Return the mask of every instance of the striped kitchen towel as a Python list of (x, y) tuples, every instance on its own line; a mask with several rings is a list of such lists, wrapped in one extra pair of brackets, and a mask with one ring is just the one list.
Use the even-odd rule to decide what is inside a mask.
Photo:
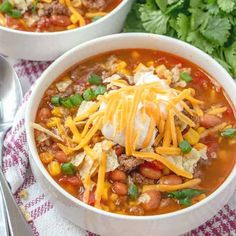
[[(4, 141), (3, 169), (6, 177), (11, 186), (13, 192), (15, 196), (17, 203), (27, 211), (31, 219), (29, 223), (30, 223), (34, 235), (51, 236), (56, 236), (60, 235), (67, 236), (81, 236), (88, 235), (92, 236), (93, 234), (81, 229), (65, 219), (58, 213), (52, 202), (49, 201), (43, 190), (36, 181), (31, 171), (28, 160), (29, 156), (29, 152), (26, 139), (26, 135), (24, 125), (24, 113), (26, 104), (31, 92), (32, 87), (34, 83), (40, 75), (50, 64), (50, 62), (45, 62), (19, 61), (11, 60), (12, 63), (21, 81), (21, 82), (25, 96), (23, 102), (16, 115), (12, 129), (7, 134)], [(236, 235), (236, 192), (228, 204), (222, 209), (211, 219), (199, 227), (186, 234), (188, 236), (220, 236), (225, 235), (232, 236)], [(24, 199), (20, 196), (23, 189), (26, 189), (28, 193), (28, 198)]]

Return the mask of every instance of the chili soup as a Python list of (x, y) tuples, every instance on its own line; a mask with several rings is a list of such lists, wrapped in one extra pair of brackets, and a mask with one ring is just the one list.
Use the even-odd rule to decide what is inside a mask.
[(187, 207), (204, 199), (221, 185), (234, 167), (236, 156), (236, 133), (235, 110), (230, 104), (222, 89), (209, 75), (196, 65), (180, 57), (160, 51), (141, 49), (128, 49), (109, 52), (85, 60), (64, 73), (46, 91), (39, 106), (35, 122), (31, 124), (35, 131), (36, 144), (40, 159), (49, 173), (60, 186), (75, 197), (88, 204), (103, 210), (120, 214), (140, 216), (145, 215), (156, 215), (175, 211)]

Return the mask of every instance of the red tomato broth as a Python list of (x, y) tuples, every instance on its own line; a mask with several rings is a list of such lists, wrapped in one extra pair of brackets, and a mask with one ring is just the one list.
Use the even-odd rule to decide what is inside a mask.
[[(232, 110), (235, 108), (230, 107), (230, 105), (227, 98), (223, 95), (223, 90), (215, 87), (211, 82), (212, 78), (200, 68), (194, 64), (182, 58), (165, 52), (142, 49), (126, 49), (109, 52), (92, 57), (83, 61), (69, 69), (62, 75), (49, 87), (47, 91), (55, 91), (55, 84), (62, 80), (66, 76), (71, 76), (71, 72), (76, 70), (76, 69), (80, 71), (85, 68), (92, 68), (96, 64), (102, 64), (112, 55), (122, 61), (125, 61), (127, 65), (126, 69), (131, 72), (140, 63), (146, 65), (153, 61), (154, 66), (164, 64), (167, 68), (171, 68), (177, 64), (181, 63), (182, 67), (191, 68), (191, 76), (193, 77), (193, 81), (187, 84), (187, 87), (194, 88), (196, 92), (195, 98), (204, 101), (204, 110), (210, 108), (212, 104), (220, 104), (227, 107)], [(232, 143), (230, 138), (222, 138), (217, 134), (213, 134), (217, 137), (210, 142), (217, 142), (218, 147), (217, 158), (208, 160), (208, 161), (199, 164), (197, 168), (202, 182), (197, 187), (197, 189), (203, 189), (205, 194), (208, 195), (215, 191), (225, 180), (235, 166), (236, 154), (236, 144)], [(132, 201), (122, 196), (117, 198), (121, 201), (119, 206), (115, 205), (111, 200), (101, 200), (105, 210), (121, 214), (130, 214), (128, 210)], [(152, 211), (144, 212), (144, 215), (156, 215), (176, 211), (186, 207), (181, 205), (172, 199), (165, 207), (156, 209)], [(76, 191), (76, 187), (69, 185), (69, 191), (65, 182), (60, 184), (59, 179), (63, 176), (61, 175), (54, 177), (55, 181), (64, 189), (69, 192), (75, 197), (79, 198), (79, 190)], [(50, 102), (50, 96), (46, 95), (46, 92), (39, 106), (39, 110), (43, 107), (48, 107), (52, 110), (52, 106)], [(235, 125), (235, 118), (232, 112), (224, 112), (222, 120)], [(89, 83), (83, 79), (81, 80), (75, 80), (73, 84), (79, 84), (86, 88), (90, 87)], [(108, 197), (113, 194), (110, 187), (108, 191)], [(74, 114), (77, 110), (72, 110), (68, 113)], [(96, 176), (91, 179), (96, 182), (98, 180)], [(134, 56), (134, 52), (138, 52), (139, 56)], [(39, 123), (40, 121), (37, 117), (35, 122)], [(139, 188), (143, 187), (140, 184), (136, 184)], [(209, 98), (209, 94), (212, 94), (212, 98), (205, 100)], [(43, 149), (38, 148), (39, 154)], [(206, 138), (202, 141), (204, 144), (204, 140), (210, 140)], [(153, 168), (156, 164), (151, 164)], [(201, 82), (198, 84), (199, 78)]]

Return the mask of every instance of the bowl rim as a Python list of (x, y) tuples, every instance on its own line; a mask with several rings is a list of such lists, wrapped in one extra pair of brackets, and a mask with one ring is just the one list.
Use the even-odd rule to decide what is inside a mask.
[(101, 23), (102, 23), (111, 17), (119, 12), (122, 8), (126, 6), (126, 4), (131, 0), (122, 0), (122, 2), (118, 5), (111, 11), (103, 17), (94, 22), (92, 22), (81, 27), (78, 27), (74, 29), (60, 31), (50, 32), (38, 32), (28, 31), (18, 30), (3, 26), (0, 25), (0, 30), (6, 31), (10, 33), (14, 33), (18, 35), (29, 35), (35, 37), (39, 36), (42, 37), (47, 36), (51, 36), (62, 35), (72, 33), (79, 31), (82, 31), (88, 29)]
[[(40, 84), (45, 78), (49, 72), (54, 71), (58, 64), (64, 60), (68, 60), (69, 56), (77, 52), (82, 48), (86, 48), (90, 47), (95, 43), (101, 43), (106, 40), (111, 40), (115, 38), (120, 38), (128, 40), (140, 37), (140, 38), (145, 39), (146, 35), (157, 39), (166, 40), (171, 43), (177, 44), (181, 44), (186, 47), (186, 49), (191, 50), (200, 56), (204, 57), (210, 61), (212, 65), (216, 66), (223, 73), (230, 79), (227, 83), (236, 90), (236, 85), (233, 80), (230, 74), (215, 60), (210, 56), (201, 50), (187, 43), (177, 39), (166, 36), (146, 33), (124, 33), (122, 34), (115, 34), (102, 37), (95, 39), (89, 41), (79, 45), (71, 49), (65, 53), (57, 59), (45, 70), (37, 81), (30, 97), (26, 108), (25, 119), (25, 124), (28, 146), (29, 144), (29, 152), (33, 159), (39, 170), (50, 184), (61, 194), (75, 204), (79, 206), (98, 214), (116, 219), (128, 220), (133, 221), (154, 220), (170, 218), (178, 216), (183, 215), (188, 212), (194, 211), (198, 208), (202, 207), (212, 200), (230, 185), (236, 178), (236, 163), (235, 165), (223, 183), (212, 193), (204, 199), (199, 202), (192, 205), (186, 208), (181, 209), (177, 211), (172, 212), (158, 215), (142, 216), (137, 216), (123, 215), (115, 213), (105, 211), (89, 205), (81, 201), (66, 191), (52, 178), (43, 165), (39, 158), (34, 139), (31, 139), (31, 127), (29, 126), (31, 114), (31, 109), (34, 105), (33, 99), (37, 95), (36, 91), (40, 89)], [(230, 99), (231, 99), (227, 92), (226, 93)]]

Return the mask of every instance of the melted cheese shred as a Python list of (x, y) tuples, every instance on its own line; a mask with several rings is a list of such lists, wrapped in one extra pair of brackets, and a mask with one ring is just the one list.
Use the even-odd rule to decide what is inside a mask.
[(191, 179), (193, 178), (193, 176), (190, 172), (186, 171), (183, 169), (178, 167), (164, 157), (158, 154), (149, 152), (133, 152), (133, 156), (137, 157), (136, 158), (149, 160), (151, 159), (159, 161), (167, 167), (172, 171), (178, 175)]
[(85, 178), (84, 183), (85, 190), (83, 196), (83, 202), (88, 203), (89, 201), (90, 191), (91, 183), (91, 179), (89, 174), (87, 174)]
[(148, 190), (157, 190), (163, 192), (170, 192), (179, 190), (188, 188), (192, 188), (200, 184), (201, 180), (198, 178), (197, 178), (188, 181), (182, 184), (176, 185), (166, 185), (162, 184), (154, 185), (144, 185), (142, 189), (143, 193), (144, 192)]
[[(146, 122), (146, 117), (150, 118), (146, 134), (142, 142), (142, 149), (149, 146), (156, 126), (159, 133), (155, 141), (155, 146), (163, 141), (162, 143), (163, 147), (172, 147), (177, 148), (178, 144), (182, 138), (181, 133), (175, 123), (177, 119), (191, 127), (195, 127), (195, 123), (176, 106), (180, 106), (184, 109), (191, 115), (195, 114), (195, 108), (191, 109), (183, 100), (186, 99), (196, 107), (202, 102), (192, 97), (196, 92), (192, 89), (185, 89), (181, 91), (169, 87), (164, 90), (161, 82), (154, 82), (146, 84), (131, 86), (125, 83), (125, 87), (123, 87), (100, 96), (98, 99), (99, 101), (92, 106), (84, 113), (74, 118), (74, 122), (86, 121), (85, 126), (83, 131), (80, 135), (75, 131), (75, 127), (71, 123), (71, 119), (68, 123), (74, 136), (72, 140), (76, 140), (78, 145), (72, 149), (75, 151), (80, 149), (88, 144), (94, 134), (105, 125), (111, 124), (114, 129), (113, 132), (113, 137), (119, 132), (123, 132), (125, 139), (125, 147), (127, 155), (131, 155), (135, 149), (134, 140), (136, 144), (141, 135), (139, 130), (137, 134), (136, 119), (139, 108), (141, 113), (142, 122)], [(167, 101), (162, 99), (163, 94), (172, 94)], [(163, 114), (163, 104), (167, 113), (168, 114)], [(159, 106), (162, 102), (162, 108)], [(160, 94), (160, 98), (156, 97)], [(77, 141), (81, 139), (80, 143)]]
[(86, 24), (85, 20), (81, 14), (76, 10), (77, 9), (73, 7), (71, 1), (69, 0), (65, 0), (65, 2), (69, 9), (73, 15), (71, 15), (75, 17), (73, 18), (76, 18), (76, 22), (78, 19), (79, 23), (79, 26), (84, 26)]
[[(150, 160), (158, 160), (176, 174), (189, 179), (193, 178), (192, 174), (181, 167), (176, 166), (173, 162), (169, 161), (164, 155), (182, 155), (178, 145), (183, 139), (179, 121), (192, 127), (196, 126), (193, 120), (184, 114), (185, 110), (190, 116), (203, 114), (199, 106), (202, 102), (194, 98), (195, 91), (192, 89), (185, 89), (181, 91), (168, 87), (165, 90), (162, 81), (139, 85), (131, 86), (127, 83), (121, 80), (117, 80), (113, 84), (122, 86), (116, 90), (98, 96), (98, 100), (83, 113), (79, 110), (77, 117), (67, 117), (63, 126), (59, 117), (54, 119), (59, 135), (56, 135), (50, 131), (40, 127), (40, 130), (51, 136), (59, 141), (58, 146), (65, 154), (70, 155), (79, 150), (84, 150), (86, 154), (95, 160), (99, 160), (96, 153), (94, 153), (89, 145), (94, 135), (106, 125), (112, 125), (114, 137), (119, 131), (124, 137), (125, 148), (127, 157), (132, 155), (139, 159)], [(102, 152), (98, 173), (97, 188), (95, 193), (96, 199), (95, 206), (99, 208), (104, 184), (106, 165), (106, 154)], [(158, 134), (154, 142), (155, 152), (140, 152), (136, 151), (138, 144), (147, 149), (152, 141), (154, 133), (158, 130)], [(91, 184), (91, 174), (88, 174), (85, 180), (85, 197), (84, 202), (88, 201)], [(139, 126), (140, 118), (142, 123), (147, 125), (146, 130)], [(80, 122), (84, 122), (83, 130), (79, 131), (78, 127)], [(65, 127), (70, 129), (73, 137), (70, 137), (66, 131)], [(71, 6), (70, 0), (65, 0), (67, 5)], [(166, 187), (159, 185), (159, 188), (165, 191)], [(35, 124), (34, 128), (39, 129)], [(140, 145), (140, 138), (142, 141)]]
[(89, 131), (84, 139), (82, 139), (80, 143), (75, 147), (72, 149), (75, 151), (79, 150), (84, 147), (89, 143), (91, 139), (97, 131), (101, 128), (102, 120), (103, 119), (99, 119), (95, 125), (93, 125), (93, 126)]
[(95, 195), (95, 207), (99, 208), (101, 207), (100, 204), (103, 191), (104, 187), (105, 176), (106, 166), (106, 155), (103, 151), (99, 167), (98, 176), (97, 185)]

